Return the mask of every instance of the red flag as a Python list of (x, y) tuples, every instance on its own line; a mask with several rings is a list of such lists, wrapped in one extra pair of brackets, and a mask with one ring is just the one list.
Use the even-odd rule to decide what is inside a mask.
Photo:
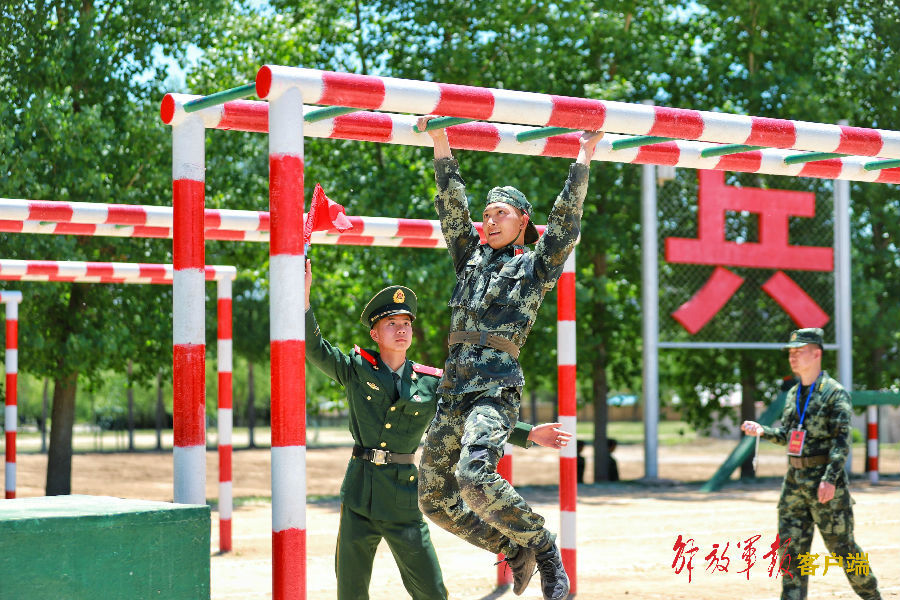
[(309, 246), (312, 232), (329, 230), (333, 227), (342, 232), (352, 228), (352, 224), (346, 216), (344, 207), (328, 198), (325, 194), (323, 188), (317, 183), (314, 192), (310, 210), (306, 217), (304, 229), (304, 245)]

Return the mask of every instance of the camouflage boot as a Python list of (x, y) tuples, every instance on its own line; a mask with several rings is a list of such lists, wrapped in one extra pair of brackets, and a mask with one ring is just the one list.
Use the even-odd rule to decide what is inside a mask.
[(513, 558), (507, 558), (507, 563), (513, 574), (513, 592), (517, 595), (521, 595), (527, 587), (535, 571), (536, 557), (533, 549), (525, 547), (519, 547), (517, 552)]
[(541, 576), (541, 583), (544, 600), (564, 600), (568, 598), (570, 587), (568, 577), (562, 564), (560, 553), (555, 543), (551, 549), (541, 553), (536, 554), (537, 565)]

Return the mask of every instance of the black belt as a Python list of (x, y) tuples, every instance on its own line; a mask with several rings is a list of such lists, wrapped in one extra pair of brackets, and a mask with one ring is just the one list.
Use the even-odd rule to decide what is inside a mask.
[(377, 465), (390, 464), (415, 464), (415, 453), (406, 454), (398, 453), (377, 449), (367, 449), (360, 446), (354, 446), (352, 453), (353, 457), (361, 458)]
[(456, 344), (467, 343), (490, 347), (510, 354), (515, 359), (519, 358), (520, 348), (512, 341), (500, 335), (491, 334), (483, 331), (457, 331), (449, 334), (448, 339), (448, 345), (452, 346)]
[(799, 468), (804, 468), (822, 465), (829, 462), (829, 455), (813, 455), (815, 456), (801, 457), (789, 456), (789, 462), (792, 467)]

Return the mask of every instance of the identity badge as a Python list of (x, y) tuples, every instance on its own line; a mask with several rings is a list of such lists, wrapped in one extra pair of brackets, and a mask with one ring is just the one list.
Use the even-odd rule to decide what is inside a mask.
[(790, 456), (801, 456), (805, 440), (805, 430), (799, 428), (791, 430), (787, 453)]

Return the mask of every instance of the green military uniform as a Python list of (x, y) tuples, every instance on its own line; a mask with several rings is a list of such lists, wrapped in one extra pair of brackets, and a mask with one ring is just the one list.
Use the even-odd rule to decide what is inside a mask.
[[(341, 516), (335, 563), (339, 600), (367, 600), (375, 551), (382, 537), (386, 540), (396, 561), (407, 591), (415, 600), (438, 600), (448, 598), (427, 525), (417, 505), (418, 472), (411, 459), (436, 411), (436, 389), (442, 371), (407, 360), (401, 371), (399, 390), (392, 371), (382, 360), (377, 351), (355, 348), (351, 354), (345, 354), (323, 339), (312, 309), (306, 312), (306, 359), (346, 389), (350, 417), (349, 426), (355, 444), (354, 455), (348, 463), (341, 489)], [(375, 295), (366, 308), (360, 320), (370, 328), (378, 319), (395, 314), (408, 314), (414, 318), (417, 306), (414, 293), (406, 287), (392, 286)], [(530, 427), (521, 427), (518, 443), (524, 446)]]
[[(763, 438), (782, 445), (788, 445), (793, 430), (801, 427), (806, 433), (800, 457), (789, 457), (789, 467), (784, 480), (778, 506), (778, 530), (782, 545), (789, 537), (791, 541), (782, 547), (781, 562), (791, 575), (783, 575), (781, 600), (803, 600), (807, 597), (808, 575), (801, 575), (798, 555), (809, 553), (815, 523), (818, 527), (830, 555), (843, 557), (843, 567), (852, 588), (860, 597), (869, 600), (880, 600), (876, 579), (869, 568), (846, 570), (858, 559), (864, 559), (865, 555), (854, 539), (852, 503), (844, 467), (849, 452), (851, 404), (849, 393), (823, 370), (812, 386), (795, 385), (788, 392), (788, 398), (779, 427), (763, 427)], [(792, 333), (791, 340), (786, 347), (800, 347), (810, 343), (822, 345), (822, 329), (802, 329)], [(826, 482), (835, 486), (834, 498), (825, 503), (819, 503), (817, 495), (820, 482)]]
[[(496, 250), (482, 243), (470, 217), (464, 184), (456, 160), (451, 157), (434, 160), (437, 191), (434, 201), (458, 279), (451, 298), (450, 351), (441, 381), (438, 413), (427, 434), (420, 466), (419, 503), (424, 513), (437, 524), (477, 546), (494, 553), (515, 554), (518, 547), (545, 549), (552, 546), (555, 536), (544, 527), (544, 521), (496, 471), (507, 437), (518, 417), (521, 387), (525, 380), (516, 356), (532, 327), (544, 296), (555, 284), (578, 237), (589, 169), (586, 165), (572, 164), (566, 185), (553, 206), (544, 235), (532, 253), (512, 244)], [(530, 212), (530, 206), (520, 191), (508, 187), (492, 189), (487, 202), (502, 201)], [(533, 242), (538, 235), (529, 221), (525, 243)]]

